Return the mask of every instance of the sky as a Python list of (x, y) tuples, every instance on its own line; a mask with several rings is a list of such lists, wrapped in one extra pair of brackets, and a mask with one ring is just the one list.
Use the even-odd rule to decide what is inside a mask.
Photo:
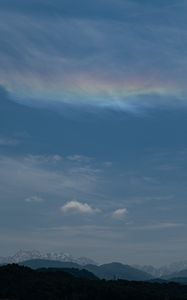
[(187, 89), (186, 85), (187, 71), (187, 22), (186, 18), (187, 2), (183, 0), (94, 0), (0, 0), (0, 7), (0, 241), (1, 247), (0, 256), (12, 254), (19, 249), (64, 252), (68, 252), (75, 256), (87, 256), (101, 263), (115, 261), (132, 264), (150, 264), (158, 266), (187, 258), (186, 214), (187, 208)]

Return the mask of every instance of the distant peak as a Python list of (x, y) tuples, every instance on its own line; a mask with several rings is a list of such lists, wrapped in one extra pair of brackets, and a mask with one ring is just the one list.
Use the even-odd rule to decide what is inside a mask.
[(19, 263), (28, 260), (36, 259), (40, 259), (65, 262), (73, 262), (83, 266), (89, 264), (97, 264), (96, 262), (91, 259), (84, 257), (77, 258), (72, 256), (71, 254), (62, 252), (43, 252), (33, 249), (35, 250), (23, 250), (21, 249), (14, 254), (14, 255), (6, 257), (0, 257), (0, 263)]

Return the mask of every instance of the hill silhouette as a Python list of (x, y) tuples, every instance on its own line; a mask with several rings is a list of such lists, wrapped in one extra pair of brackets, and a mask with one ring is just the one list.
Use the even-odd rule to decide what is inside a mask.
[(187, 269), (184, 270), (180, 271), (181, 272), (177, 272), (167, 275), (169, 276), (164, 276), (163, 279), (168, 279), (166, 280), (170, 279), (169, 280), (173, 278), (186, 278), (187, 281)]
[(104, 264), (100, 266), (93, 265), (89, 265), (85, 266), (85, 268), (93, 273), (100, 278), (103, 279), (109, 280), (116, 279), (135, 280), (140, 281), (150, 280), (152, 277), (151, 275), (145, 272), (139, 270), (128, 265), (126, 265), (119, 263), (111, 263), (107, 264)]
[(187, 299), (187, 286), (174, 283), (155, 283), (119, 280), (113, 281), (97, 280), (92, 280), (85, 278), (78, 278), (61, 270), (32, 270), (26, 267), (13, 264), (1, 267), (0, 268), (0, 299), (15, 300), (58, 300), (62, 299), (66, 300), (123, 300), (127, 299), (136, 300), (183, 300)]
[[(150, 274), (147, 273), (134, 268), (128, 265), (126, 265), (119, 263), (110, 263), (108, 264), (104, 264), (99, 266), (95, 265), (88, 265), (84, 266), (84, 269), (92, 273), (97, 277), (101, 279), (111, 280), (114, 279), (118, 279), (133, 280), (142, 281), (149, 280), (153, 278)], [(68, 262), (55, 261), (47, 260), (35, 259), (33, 260), (25, 261), (19, 264), (33, 269), (50, 268), (60, 268), (65, 269), (70, 268), (79, 269), (83, 269), (83, 266), (80, 265), (76, 263)]]

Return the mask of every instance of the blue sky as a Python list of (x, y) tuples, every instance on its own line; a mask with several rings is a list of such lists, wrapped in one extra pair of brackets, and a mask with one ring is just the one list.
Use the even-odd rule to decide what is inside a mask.
[(187, 259), (186, 217), (187, 133), (187, 109), (186, 90), (187, 61), (186, 56), (187, 38), (186, 29), (187, 25), (186, 14), (187, 5), (185, 1), (124, 1), (120, 0), (74, 1), (57, 0), (49, 1), (1, 0), (0, 7), (0, 206), (1, 215), (0, 226), (1, 255), (12, 253), (20, 248), (59, 251), (67, 251), (76, 256), (88, 256), (100, 262), (113, 261), (159, 265), (173, 261)]

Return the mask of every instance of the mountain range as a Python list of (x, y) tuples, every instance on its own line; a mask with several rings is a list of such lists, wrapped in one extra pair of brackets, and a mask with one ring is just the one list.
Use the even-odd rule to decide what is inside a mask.
[(83, 266), (73, 262), (65, 262), (46, 260), (38, 259), (34, 259), (36, 260), (30, 260), (18, 263), (21, 265), (35, 270), (40, 269), (60, 269), (64, 270), (71, 269), (77, 269), (82, 270), (83, 268), (88, 271), (95, 275), (97, 277), (101, 279), (111, 280), (118, 279), (130, 280), (139, 281), (146, 281), (152, 279), (153, 277), (149, 274), (140, 270), (134, 268), (128, 265), (126, 265), (119, 263), (114, 263), (104, 264), (99, 266), (91, 264), (90, 264)]
[(52, 252), (44, 253), (36, 250), (30, 251), (26, 251), (20, 250), (15, 254), (11, 256), (5, 257), (0, 257), (0, 264), (9, 264), (16, 263), (28, 267), (32, 269), (44, 269), (48, 268), (53, 269), (62, 269), (85, 270), (93, 274), (97, 277), (101, 279), (111, 280), (112, 279), (121, 279), (143, 281), (151, 280), (166, 281), (187, 282), (187, 262), (183, 261), (183, 262), (176, 263), (158, 268), (151, 266), (142, 266), (136, 265), (132, 266), (125, 264), (114, 262), (106, 264), (99, 265), (94, 261), (90, 259), (85, 257), (75, 258), (71, 254), (65, 253), (60, 253)]
[(166, 277), (166, 278), (172, 274), (177, 273), (178, 273), (186, 269), (187, 269), (187, 261), (178, 261), (180, 262), (175, 262), (171, 264), (162, 266), (158, 268), (154, 267), (150, 265), (143, 265), (145, 266), (137, 265), (132, 265), (136, 268), (146, 272), (150, 274), (154, 277)]
[(84, 257), (76, 258), (71, 255), (72, 254), (67, 253), (59, 252), (61, 253), (53, 252), (46, 252), (48, 253), (41, 252), (37, 250), (27, 251), (23, 250), (19, 250), (18, 252), (11, 256), (5, 257), (0, 257), (0, 264), (18, 263), (29, 260), (33, 260), (37, 259), (44, 260), (48, 260), (62, 262), (71, 262), (76, 263), (82, 266), (89, 264), (92, 264), (97, 265), (97, 264), (94, 260)]

